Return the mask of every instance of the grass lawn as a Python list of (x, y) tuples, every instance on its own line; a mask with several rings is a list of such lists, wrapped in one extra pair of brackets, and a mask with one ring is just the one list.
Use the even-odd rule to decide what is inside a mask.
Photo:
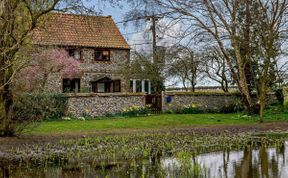
[[(57, 133), (61, 134), (66, 133), (74, 133), (99, 131), (123, 129), (154, 129), (178, 127), (207, 125), (211, 126), (216, 125), (221, 125), (245, 124), (243, 125), (257, 124), (258, 121), (256, 117), (243, 117), (239, 114), (189, 114), (185, 115), (177, 114), (162, 114), (160, 115), (155, 115), (144, 117), (125, 118), (121, 118), (98, 120), (88, 120), (82, 121), (78, 120), (64, 121), (47, 121), (43, 122), (38, 126), (30, 130), (26, 130), (30, 134), (53, 134)], [(288, 114), (267, 114), (266, 116), (268, 121), (284, 120), (288, 119)]]

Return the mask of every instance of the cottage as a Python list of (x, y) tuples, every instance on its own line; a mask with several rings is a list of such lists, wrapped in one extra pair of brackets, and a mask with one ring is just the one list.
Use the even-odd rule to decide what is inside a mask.
[(49, 16), (43, 25), (45, 28), (39, 28), (34, 31), (32, 43), (39, 46), (53, 46), (66, 49), (70, 56), (72, 56), (81, 63), (82, 74), (74, 78), (66, 78), (56, 73), (50, 76), (45, 88), (47, 91), (56, 92), (91, 92), (100, 93), (123, 92), (150, 92), (150, 82), (148, 81), (126, 80), (118, 67), (129, 61), (130, 53), (130, 47), (118, 29), (111, 16), (87, 16), (71, 14), (55, 13), (49, 15)]

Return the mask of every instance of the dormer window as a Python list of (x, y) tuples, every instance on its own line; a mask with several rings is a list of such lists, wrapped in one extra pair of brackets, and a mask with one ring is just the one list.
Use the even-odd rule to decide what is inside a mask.
[(82, 52), (80, 48), (68, 48), (67, 50), (69, 54), (69, 56), (74, 58), (79, 61), (83, 60), (82, 59)]
[(95, 61), (110, 61), (110, 50), (106, 49), (95, 49)]

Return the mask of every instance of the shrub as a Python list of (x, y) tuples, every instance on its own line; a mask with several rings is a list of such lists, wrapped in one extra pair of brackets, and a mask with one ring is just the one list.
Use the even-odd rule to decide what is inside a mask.
[(195, 114), (204, 113), (204, 110), (199, 107), (199, 106), (195, 104), (190, 104), (192, 105), (185, 106), (183, 110), (182, 109), (182, 114)]
[(181, 107), (174, 107), (172, 111), (171, 112), (171, 113), (180, 114), (195, 114), (204, 113), (204, 110), (199, 106), (195, 104), (190, 104), (192, 105), (187, 105), (183, 107), (185, 108)]
[(32, 123), (34, 123), (48, 119), (60, 119), (64, 114), (66, 106), (68, 100), (66, 96), (62, 94), (32, 93), (27, 93), (21, 94), (16, 95), (13, 106), (11, 112), (11, 116), (10, 123), (15, 132), (21, 132), (27, 126)]
[(242, 111), (244, 110), (243, 103), (242, 104), (241, 98), (236, 98), (232, 104), (226, 105), (222, 107), (219, 111), (221, 113), (233, 113), (237, 112)]
[(279, 102), (275, 103), (272, 103), (274, 104), (268, 105), (265, 109), (265, 114), (271, 114), (269, 115), (277, 114), (286, 113), (285, 109), (283, 105), (283, 103)]
[(150, 112), (150, 111), (147, 107), (131, 106), (131, 107), (123, 109), (123, 113), (122, 111), (119, 115), (118, 113), (117, 115), (129, 117), (141, 116), (145, 116), (149, 114)]
[(277, 101), (283, 103), (284, 99), (283, 89), (275, 89), (273, 90), (277, 99)]
[(242, 102), (240, 98), (236, 98), (232, 104), (222, 106), (221, 108), (216, 108), (218, 107), (212, 108), (208, 108), (206, 105), (205, 107), (201, 105), (193, 104), (183, 106), (182, 104), (177, 104), (169, 105), (170, 110), (165, 111), (166, 113), (177, 114), (192, 114), (211, 113), (233, 113), (241, 111), (244, 109)]

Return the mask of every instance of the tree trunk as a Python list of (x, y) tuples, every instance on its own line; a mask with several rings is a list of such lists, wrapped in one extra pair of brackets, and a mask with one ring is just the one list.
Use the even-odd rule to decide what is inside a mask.
[(188, 88), (186, 86), (185, 82), (185, 78), (182, 77), (182, 84), (186, 92), (188, 92)]
[(1, 76), (0, 87), (2, 87), (1, 91), (0, 92), (0, 106), (1, 112), (0, 110), (1, 117), (0, 115), (1, 121), (0, 119), (1, 124), (0, 129), (0, 135), (3, 136), (13, 136), (15, 133), (13, 128), (11, 125), (11, 117), (10, 117), (12, 105), (13, 105), (13, 97), (9, 81), (11, 78), (13, 71), (12, 67), (1, 71), (0, 76)]
[(260, 98), (259, 103), (260, 107), (259, 116), (259, 122), (262, 123), (264, 122), (264, 115), (265, 101), (262, 101)]
[(260, 78), (260, 82), (259, 80), (260, 84), (259, 91), (258, 90), (259, 94), (259, 107), (260, 105), (259, 114), (259, 120), (261, 123), (264, 122), (264, 116), (265, 102), (266, 94), (265, 85), (265, 81), (262, 81), (264, 80)]
[(194, 92), (195, 92), (195, 86), (193, 84), (191, 87), (191, 91)]
[(1, 127), (1, 131), (0, 135), (5, 136), (12, 136), (15, 134), (14, 130), (11, 126), (10, 116), (11, 110), (11, 108), (13, 104), (13, 97), (10, 89), (10, 85), (5, 85), (2, 91), (1, 92), (1, 105), (0, 103), (1, 109)]
[(192, 92), (195, 92), (195, 83), (193, 81), (191, 87), (192, 88)]
[(224, 92), (224, 93), (228, 93), (229, 92), (228, 87), (228, 83), (226, 81), (222, 80), (221, 83), (221, 87)]
[(48, 79), (48, 75), (47, 72), (44, 72), (43, 77), (43, 82), (42, 80), (40, 91), (43, 92), (45, 91), (45, 87)]
[[(253, 110), (253, 105), (251, 97), (249, 90), (249, 89), (246, 82), (243, 81), (243, 78), (242, 81), (240, 79), (240, 83), (238, 87), (240, 90), (240, 92), (242, 96), (244, 105), (245, 105), (246, 109), (249, 113), (253, 112), (254, 108)], [(247, 78), (245, 77), (244, 77), (245, 79)]]
[(12, 93), (10, 89), (10, 85), (8, 84), (4, 86), (3, 95), (2, 93), (2, 98), (4, 105), (4, 113), (3, 132), (4, 136), (10, 136), (14, 135), (14, 130), (15, 129), (11, 128), (10, 114), (11, 108), (13, 104), (13, 98)]

